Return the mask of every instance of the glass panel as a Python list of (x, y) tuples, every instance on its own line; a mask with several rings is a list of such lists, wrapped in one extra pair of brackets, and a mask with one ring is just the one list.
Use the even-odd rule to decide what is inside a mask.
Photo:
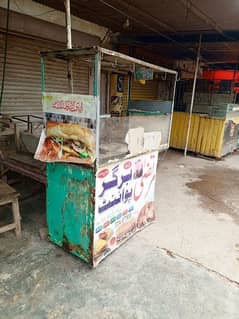
[(123, 117), (111, 117), (108, 115), (101, 117), (100, 122), (100, 143), (99, 162), (100, 166), (114, 160), (121, 159), (128, 155), (136, 155), (151, 150), (163, 150), (168, 148), (168, 142), (171, 114), (162, 115), (150, 114), (150, 113), (134, 112), (133, 114)]

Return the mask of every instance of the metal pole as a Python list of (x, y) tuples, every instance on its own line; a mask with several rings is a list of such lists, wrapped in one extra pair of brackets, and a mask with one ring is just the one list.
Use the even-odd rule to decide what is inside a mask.
[(0, 112), (2, 108), (3, 97), (5, 84), (6, 68), (7, 60), (8, 42), (9, 27), (10, 9), (10, 0), (8, 0), (7, 5), (6, 25), (6, 27), (4, 39), (4, 53), (3, 60), (2, 75), (1, 84), (0, 101)]
[(128, 75), (128, 89), (127, 96), (128, 94), (127, 109), (127, 113), (128, 113), (130, 101), (131, 99), (131, 88), (132, 76), (131, 71)]
[(168, 142), (167, 140), (168, 147), (170, 146), (170, 142), (172, 127), (173, 115), (175, 104), (176, 87), (177, 86), (178, 74), (176, 74), (175, 77), (173, 88), (173, 99), (171, 108), (170, 123), (169, 131), (168, 136)]
[(194, 104), (195, 94), (197, 79), (198, 72), (200, 60), (201, 45), (202, 39), (202, 35), (200, 34), (198, 49), (197, 54), (196, 64), (194, 78), (192, 93), (190, 109), (189, 119), (187, 133), (186, 142), (184, 151), (184, 155), (185, 157), (187, 156), (187, 152), (189, 140), (191, 125), (192, 113)]
[[(71, 8), (70, 1), (71, 0), (65, 0), (65, 6), (66, 14), (65, 12), (66, 18), (66, 24), (67, 42), (67, 49), (72, 49), (72, 43), (71, 24), (71, 13), (70, 6)], [(73, 85), (74, 87), (73, 80), (73, 74), (72, 65), (72, 61), (69, 60), (67, 63), (67, 68), (69, 84), (69, 88), (71, 92), (72, 94), (73, 92)]]
[(67, 42), (67, 47), (68, 49), (72, 49), (72, 43), (71, 26), (71, 15), (70, 4), (70, 0), (65, 0), (66, 19)]
[(235, 84), (236, 82), (236, 78), (238, 70), (238, 64), (236, 64), (236, 69), (234, 70), (234, 74), (233, 81), (231, 86), (231, 90), (233, 90), (233, 101), (234, 105), (236, 103), (237, 93), (238, 92), (234, 91)]
[(96, 112), (96, 169), (100, 168), (99, 167), (100, 151), (100, 89), (101, 83), (100, 85), (101, 75), (101, 55), (99, 51), (95, 54), (94, 61), (94, 78), (93, 93), (96, 99), (96, 103), (97, 107)]

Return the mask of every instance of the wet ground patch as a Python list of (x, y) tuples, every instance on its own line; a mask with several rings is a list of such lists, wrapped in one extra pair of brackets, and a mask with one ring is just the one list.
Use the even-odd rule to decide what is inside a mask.
[(197, 180), (187, 183), (186, 186), (193, 192), (199, 195), (201, 203), (203, 207), (208, 209), (211, 213), (218, 214), (226, 214), (231, 217), (234, 221), (239, 224), (239, 170), (229, 169), (231, 168), (219, 167), (213, 168), (205, 168), (198, 171), (199, 174)]

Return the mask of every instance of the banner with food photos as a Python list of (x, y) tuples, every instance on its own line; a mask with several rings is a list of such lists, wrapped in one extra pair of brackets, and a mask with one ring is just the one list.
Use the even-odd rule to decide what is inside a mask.
[(95, 96), (88, 95), (53, 93), (43, 93), (42, 101), (44, 117), (44, 129), (41, 135), (38, 147), (35, 154), (35, 159), (46, 162), (67, 162), (85, 164), (91, 164), (94, 162), (96, 155), (96, 120), (97, 100)]
[(145, 154), (121, 161), (121, 162), (104, 167), (98, 170), (96, 177), (95, 211), (94, 245), (93, 252), (93, 263), (96, 265), (109, 254), (136, 232), (144, 227), (155, 219), (154, 199), (155, 195), (156, 172), (158, 157), (158, 151)]

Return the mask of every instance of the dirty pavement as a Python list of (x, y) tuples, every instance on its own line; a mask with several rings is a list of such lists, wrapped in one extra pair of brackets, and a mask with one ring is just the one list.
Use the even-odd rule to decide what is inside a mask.
[[(21, 203), (23, 235), (21, 240), (16, 240), (14, 233), (8, 232), (0, 236), (0, 318), (8, 319), (21, 318), (47, 319), (60, 318), (73, 319), (77, 318), (128, 319), (175, 319), (179, 318), (190, 319), (234, 319), (238, 318), (239, 306), (239, 203), (238, 199), (239, 179), (238, 171), (239, 153), (234, 154), (221, 161), (212, 161), (189, 156), (185, 159), (180, 152), (168, 151), (158, 165), (156, 204), (157, 221), (136, 235), (93, 270), (79, 260), (44, 239), (45, 217), (44, 193), (37, 196), (33, 200), (27, 199)], [(0, 212), (0, 224), (8, 214)]]

